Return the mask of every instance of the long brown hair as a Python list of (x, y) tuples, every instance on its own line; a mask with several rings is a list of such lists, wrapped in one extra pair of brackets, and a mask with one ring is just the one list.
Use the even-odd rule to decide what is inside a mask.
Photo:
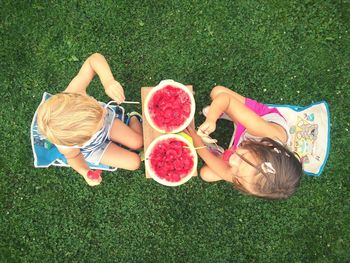
[[(245, 149), (252, 153), (260, 162), (260, 164), (256, 165), (252, 163), (243, 156), (237, 153), (236, 154), (244, 161), (256, 168), (258, 172), (256, 176), (258, 176), (256, 183), (254, 186), (256, 194), (248, 191), (243, 185), (239, 183), (239, 178), (234, 177), (233, 181), (235, 188), (248, 194), (267, 199), (287, 199), (295, 192), (299, 185), (301, 176), (303, 173), (302, 164), (298, 158), (287, 147), (272, 139), (265, 137), (261, 141), (249, 140), (242, 142), (240, 148)], [(270, 162), (275, 171), (273, 172), (265, 172), (260, 165), (266, 162)]]

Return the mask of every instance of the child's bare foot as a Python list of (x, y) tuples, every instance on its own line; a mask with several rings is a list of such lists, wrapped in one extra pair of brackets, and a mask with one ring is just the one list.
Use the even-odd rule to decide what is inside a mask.
[(99, 185), (102, 181), (102, 179), (101, 175), (102, 171), (101, 170), (97, 170), (93, 171), (94, 170), (89, 170), (86, 176), (84, 176), (84, 178), (90, 187), (91, 186), (95, 186)]

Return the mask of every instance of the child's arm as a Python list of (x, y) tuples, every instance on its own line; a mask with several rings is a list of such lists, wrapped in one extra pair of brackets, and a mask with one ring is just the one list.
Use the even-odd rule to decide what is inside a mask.
[(112, 73), (107, 61), (104, 56), (98, 53), (94, 53), (94, 54), (87, 58), (83, 64), (79, 72), (73, 79), (65, 90), (65, 92), (81, 93), (86, 95), (86, 90), (96, 73), (100, 77), (101, 82), (105, 89), (106, 94), (114, 100), (120, 103), (125, 99), (124, 95), (124, 91), (122, 87), (119, 82), (115, 80)]
[(68, 164), (85, 179), (90, 186), (92, 186), (100, 184), (101, 180), (92, 180), (87, 177), (88, 173), (90, 169), (79, 149), (58, 147), (59, 151), (64, 155), (67, 160)]
[(200, 131), (207, 135), (215, 130), (215, 124), (217, 120), (223, 112), (228, 113), (235, 123), (240, 123), (246, 127), (247, 131), (251, 134), (255, 136), (264, 137), (269, 137), (273, 139), (278, 139), (284, 142), (287, 140), (287, 135), (284, 129), (279, 125), (274, 123), (268, 122), (263, 119), (254, 112), (247, 107), (240, 101), (236, 98), (225, 93), (220, 93), (213, 101), (209, 109), (206, 120), (199, 129), (199, 134), (201, 135)]
[[(231, 168), (228, 163), (227, 163), (223, 160), (210, 152), (205, 148), (200, 148), (202, 149), (197, 149), (197, 153), (212, 171), (213, 171), (220, 177), (224, 180), (230, 182), (232, 182), (233, 178), (233, 175), (231, 171)], [(194, 146), (196, 147), (200, 147), (204, 146), (204, 145), (201, 139), (197, 134), (193, 127), (187, 127), (186, 132), (192, 137)]]

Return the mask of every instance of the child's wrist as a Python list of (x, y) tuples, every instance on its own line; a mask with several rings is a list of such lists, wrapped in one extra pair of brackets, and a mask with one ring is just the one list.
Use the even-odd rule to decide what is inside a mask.
[(205, 145), (200, 137), (201, 136), (199, 136), (196, 134), (195, 134), (192, 136), (193, 142), (194, 147), (200, 147), (205, 146)]
[(87, 177), (89, 170), (87, 169), (83, 169), (85, 170), (79, 171), (79, 174), (83, 176), (85, 178), (89, 178)]
[(109, 78), (108, 78), (105, 80), (101, 81), (105, 90), (106, 89), (113, 83), (116, 82), (115, 78), (113, 76)]
[(212, 117), (213, 116), (208, 116), (206, 119), (207, 122), (214, 123), (215, 124), (218, 118)]

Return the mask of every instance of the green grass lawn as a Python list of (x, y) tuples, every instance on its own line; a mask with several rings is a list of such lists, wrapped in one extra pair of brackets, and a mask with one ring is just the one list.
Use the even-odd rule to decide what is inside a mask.
[[(51, 1), (6, 1), (1, 1), (0, 16), (0, 68), (1, 116), (0, 137), (0, 262), (350, 262), (350, 186), (349, 121), (350, 43), (349, 39), (350, 5), (349, 0), (317, 1), (278, 0), (264, 1), (245, 0), (189, 1), (70, 1), (64, 5)], [(328, 163), (321, 177), (303, 176), (299, 191), (287, 201), (265, 201), (240, 194), (226, 183), (207, 184), (198, 177), (179, 187), (169, 188), (144, 178), (144, 165), (136, 172), (119, 171), (105, 173), (103, 184), (95, 188), (88, 187), (80, 176), (66, 168), (34, 169), (29, 133), (32, 116), (44, 91), (55, 93), (63, 90), (88, 56), (95, 52), (103, 53), (110, 63), (114, 75), (124, 86), (127, 99), (140, 101), (140, 87), (155, 85), (162, 79), (171, 79), (194, 86), (197, 105), (196, 123), (201, 123), (204, 119), (198, 113), (202, 107), (210, 103), (209, 92), (215, 84), (225, 85), (244, 95), (266, 103), (283, 103), (295, 105), (307, 105), (320, 100), (328, 100), (331, 113), (331, 148)], [(223, 145), (227, 146), (232, 128), (222, 123), (215, 135)], [(103, 101), (108, 100), (97, 78), (88, 90), (90, 94)], [(141, 110), (129, 105), (128, 110)]]

